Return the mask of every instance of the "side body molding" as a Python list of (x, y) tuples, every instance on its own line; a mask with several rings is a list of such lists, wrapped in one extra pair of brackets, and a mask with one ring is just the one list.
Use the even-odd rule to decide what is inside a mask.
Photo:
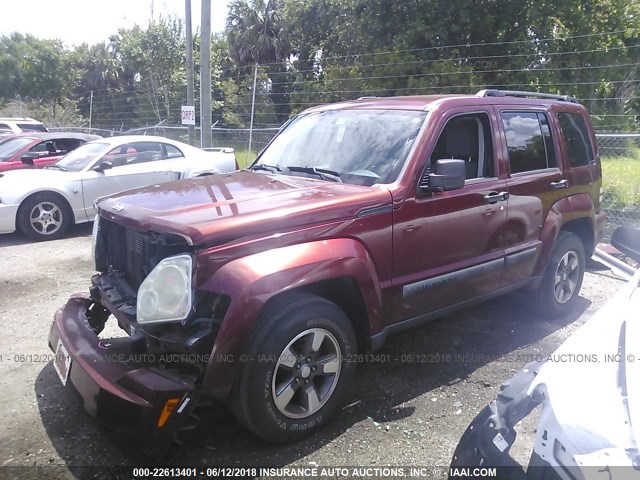
[(363, 244), (353, 239), (342, 238), (310, 242), (269, 250), (237, 259), (226, 264), (200, 287), (204, 290), (228, 295), (232, 299), (215, 342), (202, 385), (216, 385), (205, 392), (217, 398), (226, 398), (230, 392), (238, 369), (245, 360), (239, 356), (244, 352), (260, 311), (268, 300), (276, 295), (326, 280), (348, 277), (352, 278), (359, 287), (366, 309), (370, 335), (383, 329), (382, 308), (382, 295), (379, 280), (372, 260)]

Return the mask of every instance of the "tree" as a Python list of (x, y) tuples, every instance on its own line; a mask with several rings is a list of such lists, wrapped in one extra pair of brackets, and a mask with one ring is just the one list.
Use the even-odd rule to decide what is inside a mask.
[(275, 109), (277, 123), (283, 123), (288, 119), (291, 112), (289, 102), (290, 83), (292, 78), (286, 63), (290, 55), (290, 44), (286, 37), (278, 0), (233, 0), (229, 6), (229, 13), (226, 26), (226, 33), (230, 55), (239, 67), (268, 64), (268, 84), (269, 96)]

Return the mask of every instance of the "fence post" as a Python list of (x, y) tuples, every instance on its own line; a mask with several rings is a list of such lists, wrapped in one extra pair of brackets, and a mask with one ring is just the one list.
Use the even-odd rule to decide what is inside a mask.
[(252, 151), (252, 142), (253, 126), (254, 120), (255, 100), (256, 92), (257, 78), (257, 74), (258, 64), (256, 63), (254, 67), (253, 91), (252, 96), (251, 118), (250, 119), (249, 143), (248, 147), (249, 153)]

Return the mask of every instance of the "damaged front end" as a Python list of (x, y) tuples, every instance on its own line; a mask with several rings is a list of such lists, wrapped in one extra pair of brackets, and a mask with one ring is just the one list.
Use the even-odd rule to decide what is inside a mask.
[[(198, 422), (197, 409), (212, 402), (201, 395), (200, 388), (217, 333), (229, 303), (227, 297), (198, 291), (193, 284), (195, 258), (188, 241), (177, 235), (137, 231), (101, 217), (94, 227), (94, 256), (98, 273), (93, 276), (89, 295), (75, 295), (56, 313), (49, 337), (49, 346), (56, 354), (54, 365), (63, 383), (70, 381), (83, 399), (84, 407), (94, 418), (111, 429), (135, 440), (137, 444), (153, 454), (163, 453), (170, 444), (182, 442), (181, 432), (193, 432)], [(111, 330), (111, 321), (117, 324), (127, 335), (112, 338), (104, 333)]]

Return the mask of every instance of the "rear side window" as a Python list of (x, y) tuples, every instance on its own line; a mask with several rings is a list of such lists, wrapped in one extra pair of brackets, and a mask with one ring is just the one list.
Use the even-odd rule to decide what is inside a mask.
[(182, 153), (179, 149), (174, 146), (167, 144), (163, 144), (166, 149), (166, 158), (170, 159), (175, 158), (183, 157)]
[(46, 127), (42, 124), (20, 124), (20, 123), (16, 125), (24, 132), (28, 131), (47, 132), (47, 131)]
[(545, 114), (533, 112), (503, 112), (501, 117), (506, 136), (511, 174), (551, 168), (556, 166), (555, 154), (548, 120)]
[(587, 165), (594, 160), (594, 153), (586, 123), (582, 115), (573, 113), (559, 112), (558, 118), (568, 153), (570, 165), (575, 167), (580, 166)]

